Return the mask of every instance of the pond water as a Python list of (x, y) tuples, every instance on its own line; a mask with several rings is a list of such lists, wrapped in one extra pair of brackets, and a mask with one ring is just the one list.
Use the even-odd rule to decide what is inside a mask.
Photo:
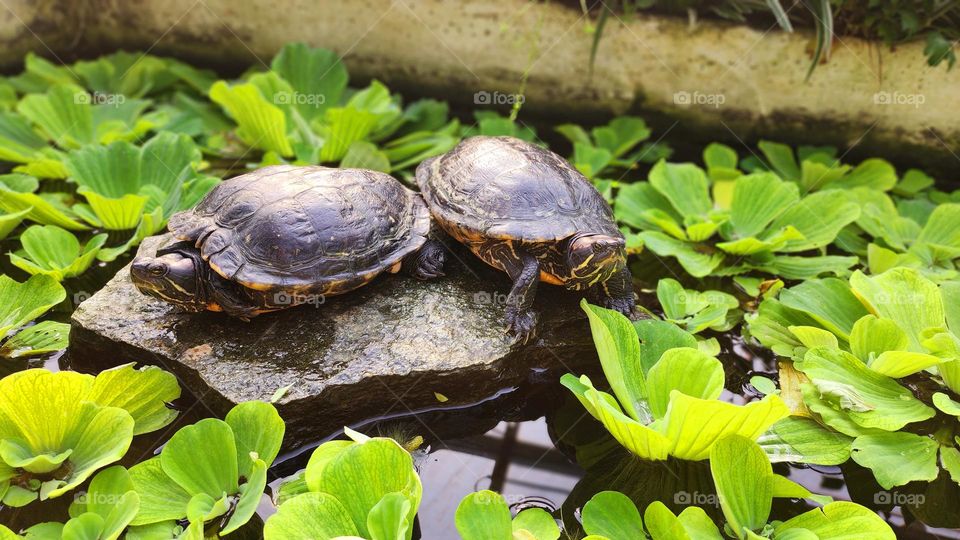
[[(720, 512), (709, 486), (709, 470), (695, 463), (644, 463), (625, 455), (597, 422), (587, 415), (558, 383), (538, 383), (519, 388), (508, 388), (478, 403), (467, 406), (437, 408), (364, 421), (351, 426), (367, 434), (392, 436), (403, 442), (421, 436), (424, 442), (414, 455), (425, 490), (417, 522), (421, 539), (457, 539), (453, 517), (460, 499), (472, 492), (486, 488), (501, 492), (514, 509), (538, 507), (552, 511), (569, 526), (576, 527), (579, 506), (599, 489), (618, 489), (626, 492), (647, 491), (641, 498), (659, 499), (679, 505), (693, 504)], [(877, 489), (868, 488), (872, 478), (868, 471), (854, 467), (792, 467), (777, 464), (776, 470), (814, 491), (842, 500), (853, 500), (868, 507), (887, 510), (886, 517), (900, 539), (959, 539), (960, 531), (927, 526), (881, 500), (870, 500), (848, 490), (845, 478), (871, 496)], [(260, 504), (259, 517), (232, 538), (260, 538), (261, 521), (276, 512), (272, 498), (283, 482), (303, 471), (312, 449), (324, 441), (343, 435), (339, 432), (279, 457), (271, 470), (270, 488)], [(166, 439), (182, 426), (212, 415), (203, 402), (190, 402), (185, 398), (175, 405), (182, 411), (179, 420), (164, 430), (138, 437), (121, 464), (130, 466), (157, 453)], [(728, 386), (724, 398), (734, 403), (749, 400), (750, 392), (742, 382), (769, 364), (766, 360), (753, 357), (750, 370), (742, 369), (747, 360), (736, 353), (748, 353), (741, 344), (727, 344)], [(0, 522), (13, 527), (25, 526), (46, 520), (65, 520), (70, 496), (20, 509), (0, 508)], [(942, 500), (927, 499), (925, 519), (931, 522), (957, 520), (956, 493), (942, 493)], [(601, 446), (609, 450), (600, 464), (586, 471), (574, 461), (575, 447)], [(809, 509), (806, 504), (791, 500), (778, 500), (772, 517), (782, 519)], [(38, 362), (49, 369), (69, 369), (69, 357), (58, 355)], [(905, 498), (909, 487), (893, 497)]]

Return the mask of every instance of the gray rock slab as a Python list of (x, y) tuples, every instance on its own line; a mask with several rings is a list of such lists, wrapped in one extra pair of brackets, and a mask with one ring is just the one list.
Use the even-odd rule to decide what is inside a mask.
[[(69, 360), (77, 370), (94, 371), (131, 361), (162, 366), (178, 376), (183, 386), (213, 414), (222, 416), (236, 403), (248, 400), (269, 400), (279, 388), (290, 387), (276, 405), (288, 425), (288, 448), (329, 435), (339, 427), (386, 415), (400, 414), (432, 407), (452, 407), (472, 403), (532, 379), (554, 380), (564, 373), (597, 364), (587, 322), (575, 295), (553, 286), (541, 286), (536, 305), (541, 314), (538, 340), (526, 345), (516, 344), (503, 330), (503, 304), (510, 282), (467, 253), (457, 252), (448, 265), (447, 276), (426, 283), (401, 275), (384, 275), (359, 291), (328, 299), (322, 306), (302, 306), (240, 322), (218, 313), (188, 313), (139, 293), (129, 279), (129, 267), (123, 268), (105, 287), (81, 304), (73, 315)], [(163, 236), (145, 240), (140, 253), (152, 253), (165, 242)], [(436, 394), (449, 398), (444, 403)]]

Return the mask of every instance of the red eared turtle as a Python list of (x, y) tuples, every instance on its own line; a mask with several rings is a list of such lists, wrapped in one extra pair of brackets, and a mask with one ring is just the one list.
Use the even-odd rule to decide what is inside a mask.
[(368, 170), (280, 165), (268, 167), (224, 181), (214, 188), (194, 209), (171, 216), (168, 228), (180, 241), (157, 251), (156, 257), (137, 257), (132, 264), (132, 280), (141, 292), (193, 311), (221, 311), (246, 320), (256, 315), (349, 292), (372, 281), (379, 273), (404, 271), (421, 280), (441, 276), (445, 254), (439, 242), (427, 239), (431, 222), (429, 212), (421, 197), (387, 174)]
[(416, 177), (422, 193), (436, 221), (454, 238), (463, 243), (483, 261), (507, 273), (514, 283), (507, 298), (506, 322), (509, 329), (526, 341), (534, 331), (537, 318), (532, 306), (539, 281), (585, 292), (591, 302), (629, 314), (635, 305), (631, 274), (627, 268), (624, 237), (615, 224), (611, 208), (589, 181), (565, 160), (553, 152), (515, 138), (477, 136), (465, 140), (448, 153), (425, 161), (417, 168)]

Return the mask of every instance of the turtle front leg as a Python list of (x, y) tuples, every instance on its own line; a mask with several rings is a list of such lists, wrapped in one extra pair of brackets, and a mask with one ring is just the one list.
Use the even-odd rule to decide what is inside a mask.
[(526, 343), (534, 336), (538, 317), (536, 312), (532, 308), (536, 294), (540, 276), (540, 266), (538, 260), (530, 254), (524, 252), (520, 254), (519, 261), (511, 261), (505, 268), (508, 274), (513, 281), (513, 286), (507, 297), (505, 316), (508, 330), (515, 335), (521, 343)]
[(402, 263), (402, 270), (409, 275), (417, 279), (426, 280), (444, 276), (443, 268), (446, 260), (446, 251), (442, 243), (433, 239), (428, 239), (421, 248), (421, 249), (414, 253), (407, 256)]
[(247, 321), (258, 315), (272, 310), (262, 305), (257, 305), (237, 288), (236, 284), (222, 279), (214, 279), (208, 286), (208, 296), (210, 308), (215, 311), (219, 310), (232, 317)]
[(599, 283), (588, 289), (587, 297), (590, 302), (603, 307), (617, 311), (625, 315), (629, 316), (637, 305), (633, 288), (632, 276), (627, 266), (612, 276), (607, 281)]

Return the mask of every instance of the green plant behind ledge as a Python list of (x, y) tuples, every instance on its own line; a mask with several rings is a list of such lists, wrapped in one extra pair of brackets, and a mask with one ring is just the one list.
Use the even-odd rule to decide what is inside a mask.
[[(787, 32), (793, 32), (795, 27), (814, 28), (815, 37), (811, 45), (812, 57), (806, 75), (808, 79), (819, 64), (829, 60), (833, 41), (844, 36), (853, 36), (881, 42), (892, 48), (899, 44), (914, 41), (925, 41), (924, 56), (928, 65), (937, 66), (945, 62), (950, 70), (956, 62), (955, 46), (960, 36), (960, 4), (946, 0), (816, 0), (805, 2), (774, 0), (727, 0), (710, 2), (691, 0), (616, 0), (601, 4), (596, 24), (587, 27), (594, 35), (590, 53), (590, 67), (594, 64), (605, 27), (618, 10), (627, 18), (640, 9), (688, 17), (692, 25), (700, 15), (738, 22), (758, 21), (764, 31), (770, 29), (772, 24)], [(582, 10), (587, 11), (586, 3), (581, 2)]]

